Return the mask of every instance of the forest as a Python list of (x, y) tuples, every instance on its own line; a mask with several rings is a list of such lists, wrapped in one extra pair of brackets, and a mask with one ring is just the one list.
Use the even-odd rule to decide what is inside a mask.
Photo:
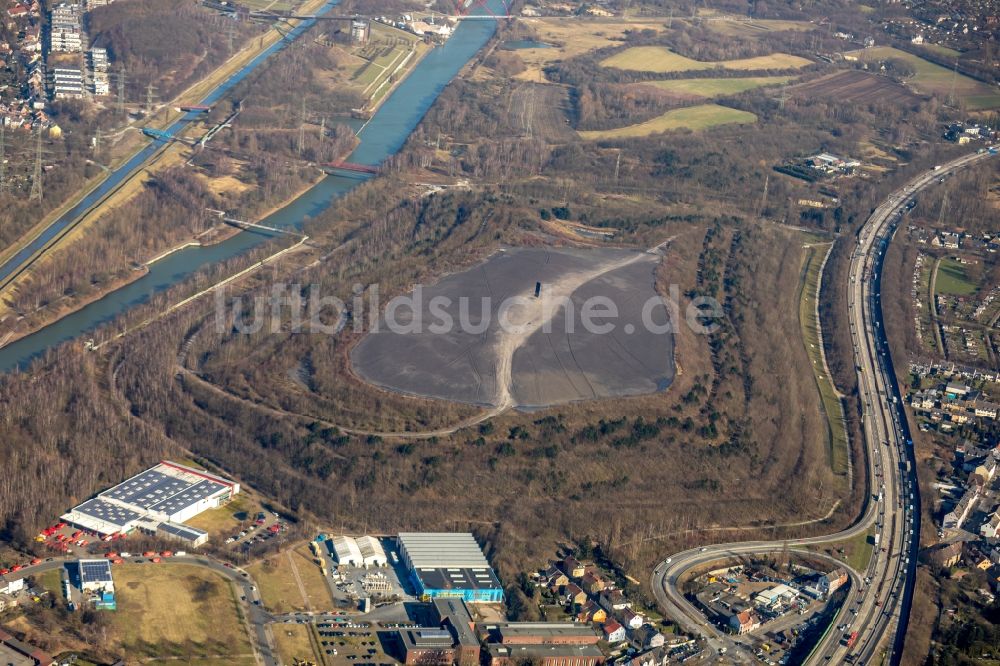
[(107, 48), (112, 71), (118, 76), (124, 70), (126, 99), (130, 102), (143, 103), (151, 92), (155, 101), (167, 101), (217, 67), (251, 37), (263, 33), (264, 27), (257, 23), (236, 21), (204, 7), (196, 0), (159, 0), (153, 3), (142, 0), (121, 0), (88, 11), (88, 26), (94, 46)]

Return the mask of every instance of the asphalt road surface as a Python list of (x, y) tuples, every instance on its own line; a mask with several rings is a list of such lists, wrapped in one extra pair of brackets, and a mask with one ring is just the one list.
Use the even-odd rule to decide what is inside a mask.
[[(852, 526), (836, 534), (777, 542), (762, 541), (713, 545), (678, 553), (655, 567), (651, 586), (663, 611), (688, 631), (702, 635), (717, 654), (724, 649), (728, 660), (738, 663), (754, 661), (752, 654), (742, 652), (731, 638), (714, 627), (678, 590), (678, 580), (692, 567), (739, 554), (777, 552), (788, 546), (793, 553), (807, 546), (847, 540), (867, 532), (872, 526), (879, 542), (865, 571), (855, 572), (841, 562), (836, 563), (849, 570), (852, 582), (844, 604), (807, 659), (806, 664), (880, 663), (899, 664), (908, 619), (915, 576), (920, 510), (912, 447), (882, 322), (879, 279), (884, 253), (899, 221), (922, 190), (948, 177), (951, 173), (992, 157), (991, 152), (968, 155), (921, 174), (892, 194), (874, 211), (859, 232), (858, 243), (851, 261), (848, 289), (850, 322), (859, 387), (864, 402), (863, 423), (870, 493), (862, 514)], [(845, 638), (852, 632), (859, 632), (854, 644), (848, 648)], [(850, 624), (845, 633), (831, 627)]]

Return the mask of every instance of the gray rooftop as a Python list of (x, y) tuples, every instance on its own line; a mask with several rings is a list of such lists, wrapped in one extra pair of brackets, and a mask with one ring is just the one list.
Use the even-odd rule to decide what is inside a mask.
[(74, 510), (84, 515), (118, 526), (124, 526), (140, 517), (140, 513), (103, 500), (98, 497), (87, 501), (77, 506)]
[(399, 543), (414, 569), (453, 568), (489, 568), (489, 565), (480, 547), (471, 533), (399, 533)]
[(193, 541), (208, 534), (200, 529), (177, 523), (164, 522), (159, 524), (157, 529), (166, 533), (184, 540)]

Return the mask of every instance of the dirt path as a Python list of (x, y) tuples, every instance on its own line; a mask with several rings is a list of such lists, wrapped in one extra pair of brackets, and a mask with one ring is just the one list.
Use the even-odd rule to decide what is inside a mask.
[(292, 556), (292, 550), (287, 550), (286, 554), (293, 576), (295, 580), (304, 604), (308, 611), (312, 612), (313, 608), (295, 562)]
[(605, 262), (595, 269), (570, 273), (560, 278), (549, 287), (544, 298), (528, 298), (520, 301), (521, 305), (512, 307), (506, 317), (507, 325), (501, 325), (498, 331), (498, 340), (495, 347), (496, 371), (495, 383), (497, 393), (493, 402), (495, 408), (504, 411), (517, 405), (512, 397), (512, 361), (514, 353), (525, 344), (532, 335), (546, 325), (562, 310), (561, 305), (581, 286), (608, 273), (625, 267), (642, 259), (649, 258), (651, 253), (639, 252), (626, 258)]

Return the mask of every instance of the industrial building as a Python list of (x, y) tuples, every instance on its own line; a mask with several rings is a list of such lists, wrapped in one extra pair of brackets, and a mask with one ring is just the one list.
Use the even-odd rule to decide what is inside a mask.
[(503, 598), (502, 588), (480, 547), (471, 533), (401, 533), (398, 538), (400, 554), (410, 573), (410, 577), (420, 597), (427, 600), (439, 597), (458, 597), (467, 602), (500, 602)]
[(124, 534), (140, 529), (145, 532), (179, 539), (192, 546), (201, 545), (207, 538), (206, 532), (180, 524), (207, 510), (220, 507), (231, 500), (240, 490), (239, 484), (206, 472), (167, 461), (163, 462), (84, 502), (62, 516), (62, 520), (77, 527), (103, 535)]
[(354, 566), (359, 567), (364, 565), (364, 559), (357, 542), (354, 538), (342, 535), (333, 537), (327, 541), (328, 545), (334, 557), (339, 565)]
[(389, 563), (385, 551), (377, 538), (366, 535), (356, 539), (356, 543), (362, 557), (364, 566), (367, 567), (373, 566), (378, 567), (385, 567)]
[(115, 591), (110, 561), (106, 559), (98, 560), (86, 560), (80, 559), (77, 564), (78, 587), (85, 596), (89, 595), (89, 597), (97, 609), (116, 610)]
[(480, 643), (473, 629), (471, 614), (465, 603), (459, 599), (441, 598), (433, 600), (432, 611), (432, 619), (435, 627), (400, 630), (398, 635), (403, 649), (405, 664), (448, 666), (455, 664), (461, 666), (473, 666), (479, 664), (480, 654)]

